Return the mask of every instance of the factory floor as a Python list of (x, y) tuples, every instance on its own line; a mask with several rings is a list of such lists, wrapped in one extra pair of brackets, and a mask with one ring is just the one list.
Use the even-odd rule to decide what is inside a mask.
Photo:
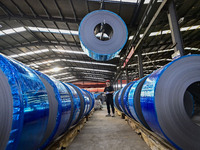
[(114, 117), (104, 117), (107, 113), (106, 107), (104, 104), (103, 109), (104, 110), (99, 110), (95, 111), (93, 115), (85, 125), (81, 131), (71, 144), (67, 149), (68, 150), (150, 150), (150, 149), (146, 144), (131, 128), (125, 121), (118, 116)]

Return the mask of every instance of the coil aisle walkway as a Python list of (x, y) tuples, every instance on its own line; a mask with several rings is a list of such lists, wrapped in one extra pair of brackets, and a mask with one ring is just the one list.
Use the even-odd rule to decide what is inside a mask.
[(120, 150), (150, 150), (150, 149), (146, 144), (131, 128), (125, 121), (118, 116), (114, 117), (105, 117), (106, 113), (106, 107), (105, 104), (103, 110), (99, 110), (95, 112), (91, 118), (84, 127), (72, 143), (67, 149), (68, 150)]

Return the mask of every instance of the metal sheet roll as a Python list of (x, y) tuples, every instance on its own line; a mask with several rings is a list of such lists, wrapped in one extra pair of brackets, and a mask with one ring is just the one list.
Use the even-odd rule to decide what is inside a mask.
[(90, 108), (90, 104), (93, 104), (91, 103), (90, 102), (90, 96), (87, 92), (82, 89), (80, 89), (85, 101), (85, 107), (84, 116), (86, 116), (89, 112)]
[(80, 88), (75, 85), (70, 83), (65, 83), (71, 85), (76, 91), (80, 99), (80, 105), (81, 103), (80, 108), (80, 113), (78, 119), (77, 118), (78, 121), (82, 119), (84, 116), (86, 109), (87, 109), (85, 99), (82, 92)]
[(114, 105), (118, 110), (122, 112), (122, 110), (119, 105), (119, 101), (118, 101), (120, 90), (118, 90), (114, 95), (114, 100), (113, 98), (114, 104)]
[(118, 108), (117, 107), (115, 101), (117, 94), (119, 91), (120, 90), (116, 91), (115, 91), (113, 95), (113, 99), (114, 107)]
[[(189, 91), (194, 97), (196, 96), (197, 102), (199, 102), (200, 76), (200, 55), (188, 55), (173, 61), (162, 68), (154, 72), (148, 77), (143, 85), (141, 92), (141, 104), (142, 112), (146, 121), (152, 130), (161, 136), (166, 139), (171, 143), (178, 149), (191, 149), (196, 150), (200, 148), (200, 134), (199, 117), (194, 114), (192, 118), (189, 113), (189, 108), (184, 106), (187, 100), (192, 101), (192, 98), (188, 98), (185, 95), (186, 91)], [(198, 94), (194, 95), (194, 92), (197, 91)], [(189, 106), (193, 108), (193, 105)], [(193, 120), (194, 117), (197, 120)]]
[(62, 83), (69, 88), (72, 94), (73, 100), (73, 109), (74, 113), (73, 111), (74, 115), (73, 113), (73, 119), (71, 124), (72, 126), (79, 122), (80, 114), (81, 101), (79, 96), (75, 89), (69, 84), (65, 83)]
[(0, 101), (0, 111), (1, 109), (0, 118), (0, 134), (1, 132), (0, 141), (0, 148), (1, 150), (5, 149), (10, 150), (23, 149), (27, 149), (34, 150), (39, 148), (39, 145), (44, 135), (46, 130), (49, 113), (49, 106), (46, 88), (40, 79), (34, 71), (30, 68), (26, 67), (22, 64), (15, 61), (0, 54), (0, 96), (1, 94)]
[(82, 89), (87, 95), (88, 95), (90, 104), (89, 103), (89, 108), (86, 115), (88, 115), (90, 113), (94, 106), (94, 100), (93, 96), (89, 91)]
[(124, 87), (122, 88), (121, 93), (121, 97), (119, 94), (119, 103), (123, 112), (130, 117), (130, 115), (126, 109), (125, 110), (126, 105), (125, 107), (126, 103), (124, 103), (124, 99), (125, 93), (127, 89), (131, 84), (133, 82), (131, 82), (129, 83)]
[(116, 104), (120, 105), (118, 106), (122, 112), (124, 112), (122, 106), (121, 100), (122, 92), (123, 89), (120, 89), (118, 95), (117, 99), (118, 97), (117, 101), (119, 102)]
[(141, 107), (140, 102), (140, 97), (141, 89), (145, 81), (148, 76), (146, 77), (145, 77), (141, 79), (136, 81), (130, 86), (130, 90), (128, 96), (128, 105), (131, 115), (132, 116), (139, 122), (147, 128), (150, 129), (144, 118), (144, 116), (143, 116)]
[(120, 16), (110, 11), (106, 10), (98, 10), (90, 13), (83, 18), (79, 27), (79, 36), (81, 45), (84, 52), (90, 57), (96, 60), (102, 61), (106, 61), (114, 58), (121, 50), (124, 46), (127, 40), (128, 36), (128, 31), (125, 23)]
[(42, 149), (48, 145), (52, 140), (56, 138), (67, 130), (66, 129), (67, 127), (68, 129), (71, 123), (70, 117), (71, 113), (71, 100), (70, 95), (68, 91), (64, 85), (59, 81), (53, 78), (48, 77), (48, 76), (43, 74), (39, 72), (37, 72), (46, 88), (49, 100), (50, 106), (50, 112), (48, 124), (44, 139), (40, 145)]
[(132, 115), (132, 114), (129, 108), (128, 97), (131, 87), (131, 85), (135, 82), (133, 81), (129, 83), (129, 85), (125, 91), (123, 99), (124, 104), (124, 108), (125, 110), (128, 114), (128, 116), (134, 119), (135, 119)]

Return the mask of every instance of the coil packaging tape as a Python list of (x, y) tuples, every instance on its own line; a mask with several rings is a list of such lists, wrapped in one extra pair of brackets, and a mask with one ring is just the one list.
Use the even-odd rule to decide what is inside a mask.
[(27, 149), (34, 150), (39, 148), (39, 145), (44, 135), (46, 130), (49, 112), (49, 105), (48, 101), (47, 92), (44, 85), (34, 71), (27, 67), (11, 59), (4, 56), (0, 55), (0, 95), (1, 93), (0, 102), (0, 111), (1, 109), (0, 118), (0, 134), (1, 132), (0, 141), (0, 149), (14, 150), (17, 149)]
[[(83, 18), (79, 27), (79, 36), (81, 45), (84, 52), (90, 57), (96, 60), (102, 61), (106, 61), (114, 58), (121, 50), (124, 46), (126, 42), (128, 37), (128, 33), (126, 25), (119, 15), (107, 10), (98, 10), (90, 13)], [(111, 36), (112, 34), (112, 36), (109, 40), (105, 41), (100, 40), (94, 35), (95, 30), (99, 30), (97, 32), (101, 29), (99, 29), (94, 28), (97, 26), (102, 23), (106, 24), (105, 25), (105, 31)], [(110, 28), (112, 28), (113, 32), (112, 33)]]
[[(200, 72), (200, 55), (188, 55), (175, 60), (162, 68), (154, 72), (148, 77), (143, 85), (141, 92), (141, 101), (142, 112), (146, 121), (152, 130), (161, 136), (165, 138), (174, 145), (177, 149), (189, 149), (196, 150), (200, 148), (200, 126), (194, 123), (188, 114), (187, 108), (184, 103), (184, 97), (187, 89), (190, 91), (191, 85), (193, 89), (191, 91), (195, 90), (195, 85), (199, 90)], [(191, 97), (186, 99), (191, 100)], [(189, 107), (193, 107), (192, 105)]]

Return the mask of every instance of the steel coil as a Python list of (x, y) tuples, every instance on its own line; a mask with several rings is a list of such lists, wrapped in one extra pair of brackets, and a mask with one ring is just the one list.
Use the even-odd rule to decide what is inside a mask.
[[(106, 61), (114, 58), (121, 50), (124, 46), (127, 40), (128, 36), (128, 31), (126, 25), (120, 16), (110, 11), (106, 10), (98, 10), (90, 13), (84, 17), (80, 24), (79, 29), (79, 37), (82, 49), (88, 56), (96, 60), (102, 61)], [(107, 39), (101, 39), (105, 36), (96, 36), (94, 36), (102, 33), (106, 33), (103, 35), (107, 35)]]
[(79, 122), (84, 116), (88, 115), (94, 106), (94, 98), (90, 92), (81, 89), (72, 84), (67, 83), (63, 83), (53, 78), (36, 71), (35, 71), (21, 63), (0, 54), (0, 106), (1, 113), (0, 114), (0, 150), (8, 149), (6, 150), (29, 149), (29, 150), (44, 149), (53, 140), (57, 138)]
[[(171, 143), (178, 149), (189, 149), (198, 150), (200, 147), (200, 136), (199, 116), (194, 115), (192, 118), (191, 112), (193, 112), (193, 100), (192, 96), (196, 97), (195, 104), (197, 101), (199, 106), (200, 72), (200, 55), (187, 55), (171, 62), (160, 69), (152, 73), (146, 80), (142, 88), (141, 93), (141, 101), (142, 112), (146, 121), (151, 129), (155, 132), (162, 137), (166, 139)], [(191, 94), (187, 95), (189, 91)]]

